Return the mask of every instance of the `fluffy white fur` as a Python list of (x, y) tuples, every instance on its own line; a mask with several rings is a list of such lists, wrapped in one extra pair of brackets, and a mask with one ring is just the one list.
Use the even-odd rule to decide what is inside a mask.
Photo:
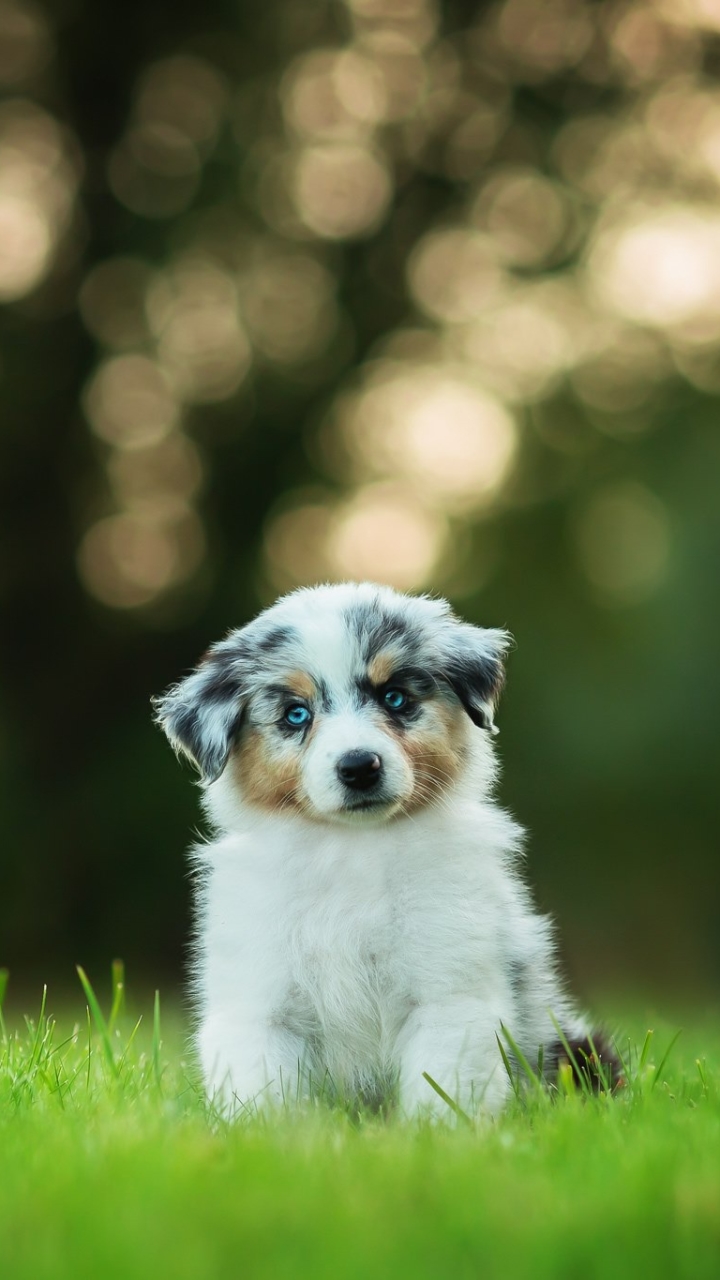
[[(571, 1038), (587, 1033), (557, 981), (550, 924), (535, 912), (518, 870), (522, 831), (491, 797), (496, 771), (491, 732), (508, 635), (461, 624), (442, 601), (403, 596), (368, 584), (347, 584), (296, 591), (212, 649), (202, 665), (158, 702), (158, 718), (176, 748), (191, 757), (202, 772), (205, 808), (218, 835), (191, 855), (199, 871), (195, 971), (199, 1054), (208, 1093), (230, 1112), (330, 1091), (376, 1104), (397, 1104), (405, 1114), (449, 1112), (425, 1078), (426, 1072), (465, 1109), (496, 1115), (508, 1096), (509, 1083), (496, 1042), (504, 1024), (529, 1061), (550, 1060), (558, 1038), (550, 1011)], [(347, 789), (337, 764), (359, 750), (381, 760), (379, 783), (369, 791)], [(313, 719), (299, 731), (287, 724), (287, 707), (305, 706)], [(385, 703), (398, 690), (411, 692), (400, 717)], [(432, 777), (420, 783), (418, 771), (432, 755)]]

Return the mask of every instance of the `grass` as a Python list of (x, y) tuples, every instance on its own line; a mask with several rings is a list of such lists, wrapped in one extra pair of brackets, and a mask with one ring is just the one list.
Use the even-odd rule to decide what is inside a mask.
[(324, 1105), (226, 1125), (207, 1109), (176, 1031), (164, 1045), (159, 1003), (139, 1025), (128, 1017), (121, 969), (117, 968), (111, 1009), (104, 1013), (86, 976), (81, 974), (88, 1016), (75, 1026), (53, 1021), (47, 1003), (16, 1032), (0, 1026), (0, 1274), (4, 1280), (165, 1280), (286, 1278), (471, 1277), (539, 1280), (682, 1276), (694, 1280), (720, 1276), (720, 1034), (689, 1028), (673, 1047), (671, 1031), (638, 1036), (638, 1050), (619, 1043), (627, 1064), (627, 1087), (617, 1096), (584, 1097), (566, 1072), (556, 1096), (516, 1081), (518, 1095), (500, 1122), (485, 1126), (460, 1121), (448, 1104), (448, 1126), (356, 1115)]

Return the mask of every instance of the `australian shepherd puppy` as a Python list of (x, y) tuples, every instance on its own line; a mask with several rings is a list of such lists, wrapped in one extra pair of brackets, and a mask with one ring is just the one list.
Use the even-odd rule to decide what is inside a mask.
[(376, 1106), (398, 1105), (404, 1114), (450, 1113), (428, 1076), (464, 1110), (496, 1115), (509, 1095), (510, 1082), (497, 1045), (502, 1036), (511, 1061), (513, 1043), (532, 1066), (552, 1072), (569, 1043), (573, 1070), (599, 1074), (596, 1050), (614, 1066), (571, 1006), (557, 978), (550, 921), (536, 913), (519, 871), (523, 832), (492, 798), (498, 768), (493, 751), (494, 717), (510, 636), (460, 622), (443, 600), (410, 597), (372, 584), (342, 584), (297, 590), (211, 648), (196, 670), (156, 702), (157, 718), (176, 750), (190, 758), (201, 774), (205, 808), (217, 835), (192, 853), (199, 874), (195, 971), (199, 1054), (208, 1094), (229, 1112), (331, 1092)]

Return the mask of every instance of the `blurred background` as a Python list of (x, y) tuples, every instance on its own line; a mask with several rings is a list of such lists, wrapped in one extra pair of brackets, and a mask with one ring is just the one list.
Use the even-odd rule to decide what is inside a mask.
[(1, 825), (0, 956), (17, 985), (72, 983), (76, 961), (95, 973), (122, 955), (131, 982), (180, 989), (189, 919), (184, 850), (200, 820), (193, 779), (150, 723), (149, 698), (190, 668), (208, 645), (295, 584), (350, 577), (441, 593), (473, 622), (510, 627), (518, 641), (500, 714), (503, 800), (530, 829), (529, 868), (540, 904), (558, 918), (568, 970), (582, 994), (648, 992), (658, 999), (712, 1000), (720, 979), (718, 675), (720, 624), (720, 0), (501, 0), (497, 4), (423, 0), (126, 0), (0, 0), (0, 586), (4, 610), (0, 696)]

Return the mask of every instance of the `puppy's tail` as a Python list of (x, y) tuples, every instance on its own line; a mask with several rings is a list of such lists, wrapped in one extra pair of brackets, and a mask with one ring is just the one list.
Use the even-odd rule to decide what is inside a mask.
[(620, 1060), (608, 1036), (600, 1030), (584, 1036), (569, 1034), (546, 1047), (544, 1073), (550, 1083), (556, 1083), (561, 1070), (570, 1070), (576, 1086), (595, 1093), (616, 1091), (624, 1086), (625, 1082)]

